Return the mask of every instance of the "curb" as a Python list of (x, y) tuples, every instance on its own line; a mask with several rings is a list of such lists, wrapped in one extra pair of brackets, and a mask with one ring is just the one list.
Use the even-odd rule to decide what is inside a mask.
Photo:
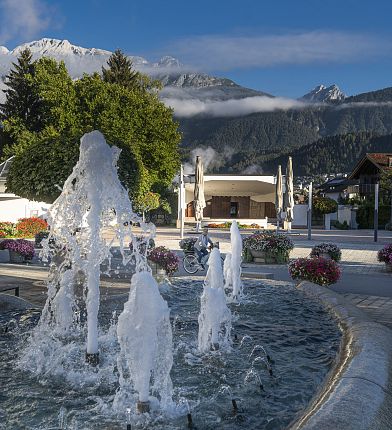
[(320, 300), (331, 314), (337, 318), (343, 333), (341, 346), (336, 364), (330, 372), (324, 385), (316, 395), (301, 417), (288, 427), (292, 430), (387, 430), (392, 429), (392, 332), (389, 328), (374, 322), (365, 314), (342, 296), (326, 288), (307, 282), (303, 282), (296, 287), (309, 296)]

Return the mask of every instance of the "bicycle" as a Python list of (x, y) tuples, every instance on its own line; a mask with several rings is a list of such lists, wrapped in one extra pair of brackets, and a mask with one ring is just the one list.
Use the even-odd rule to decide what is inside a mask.
[[(202, 261), (200, 264), (198, 257), (198, 256), (195, 250), (191, 250), (189, 251), (184, 251), (185, 255), (183, 259), (183, 266), (185, 271), (190, 274), (194, 274), (198, 271), (201, 270), (205, 270), (205, 266), (209, 258), (209, 253), (207, 256), (203, 257)], [(219, 248), (219, 243), (215, 243), (214, 246), (215, 247)], [(222, 264), (223, 266), (224, 259), (221, 255)], [(208, 257), (206, 260), (204, 257)]]

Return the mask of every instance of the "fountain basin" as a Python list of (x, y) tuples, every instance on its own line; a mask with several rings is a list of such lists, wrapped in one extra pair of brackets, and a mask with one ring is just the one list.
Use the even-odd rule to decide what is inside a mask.
[[(333, 317), (326, 312), (318, 300), (310, 299), (304, 292), (296, 290), (292, 284), (273, 281), (243, 281), (245, 297), (242, 304), (229, 304), (233, 317), (232, 347), (202, 354), (197, 349), (197, 321), (202, 290), (202, 282), (193, 279), (177, 280), (162, 293), (171, 308), (174, 348), (173, 354), (174, 362), (171, 374), (174, 387), (174, 405), (166, 411), (156, 410), (154, 398), (150, 398), (151, 409), (150, 418), (140, 417), (136, 410), (137, 396), (130, 398), (128, 407), (132, 409), (132, 428), (171, 429), (183, 429), (187, 422), (187, 413), (191, 412), (194, 426), (200, 429), (283, 429), (302, 414), (333, 365), (339, 350), (341, 333)], [(125, 429), (125, 408), (120, 410), (113, 407), (114, 396), (118, 387), (115, 357), (119, 349), (113, 324), (112, 310), (121, 311), (127, 295), (110, 298), (100, 306), (100, 365), (96, 368), (84, 365), (85, 339), (82, 334), (75, 337), (71, 345), (61, 350), (63, 357), (58, 359), (48, 351), (47, 360), (54, 363), (51, 370), (34, 374), (19, 358), (26, 342), (26, 336), (38, 319), (39, 312), (21, 311), (0, 315), (1, 328), (13, 320), (12, 329), (0, 336), (0, 383), (8, 389), (3, 391), (0, 407), (0, 421), (10, 428), (50, 429), (57, 426), (60, 407), (65, 408), (69, 428), (104, 429)], [(233, 411), (233, 399), (238, 408)]]
[(342, 344), (338, 358), (327, 379), (302, 416), (289, 427), (294, 430), (325, 430), (329, 429), (342, 430), (388, 430), (392, 426), (392, 331), (388, 328), (371, 320), (366, 314), (342, 296), (326, 288), (303, 281), (298, 288), (312, 298), (320, 301), (338, 320), (343, 332)]

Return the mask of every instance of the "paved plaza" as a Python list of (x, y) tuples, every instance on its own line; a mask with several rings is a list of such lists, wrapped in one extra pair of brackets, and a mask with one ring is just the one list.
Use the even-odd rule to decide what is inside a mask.
[[(392, 232), (379, 231), (379, 242), (373, 243), (373, 232), (369, 230), (332, 231), (314, 230), (311, 241), (307, 241), (307, 232), (303, 230), (294, 230), (290, 235), (296, 246), (289, 257), (294, 258), (309, 256), (312, 246), (323, 241), (336, 243), (342, 249), (342, 277), (337, 284), (331, 287), (334, 291), (341, 293), (366, 312), (376, 321), (392, 327), (392, 274), (386, 272), (384, 264), (377, 261), (377, 252), (384, 244), (392, 242)], [(48, 268), (41, 265), (26, 265), (0, 264), (0, 287), (21, 286), (20, 296), (41, 308), (46, 298), (46, 291), (45, 284)], [(250, 272), (268, 273), (276, 280), (291, 282), (286, 265), (264, 265), (244, 264), (243, 271), (244, 275)], [(179, 231), (174, 228), (161, 228), (157, 229), (156, 245), (162, 245), (178, 252), (182, 256), (179, 244)], [(101, 290), (103, 295), (127, 293), (130, 282), (126, 279), (114, 279), (105, 277), (101, 281)], [(219, 242), (222, 254), (230, 251), (230, 234), (228, 230), (216, 230), (210, 229), (210, 234), (214, 242)], [(175, 276), (187, 276), (180, 264), (180, 269)], [(185, 237), (194, 235), (191, 229), (185, 229)], [(243, 231), (243, 238), (253, 232)], [(203, 276), (206, 272), (201, 272), (197, 274)]]

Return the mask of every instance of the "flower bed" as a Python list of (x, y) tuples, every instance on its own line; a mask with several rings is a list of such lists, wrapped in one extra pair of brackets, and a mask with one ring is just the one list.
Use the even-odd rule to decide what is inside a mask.
[(17, 240), (10, 239), (6, 239), (0, 242), (0, 249), (5, 250), (3, 249), (7, 249), (11, 252), (9, 253), (14, 252), (18, 254), (26, 259), (31, 260), (34, 256), (34, 245), (33, 243), (23, 239), (15, 239)]
[(291, 261), (288, 267), (290, 276), (295, 280), (306, 280), (321, 285), (330, 285), (336, 283), (340, 278), (341, 274), (341, 270), (338, 264), (334, 260), (327, 258), (319, 258), (301, 258)]
[[(256, 258), (264, 254), (265, 256), (266, 263), (283, 263), (288, 261), (290, 251), (294, 248), (294, 244), (290, 238), (286, 235), (281, 234), (277, 235), (275, 232), (269, 231), (259, 232), (254, 233), (243, 240), (243, 249), (249, 250), (252, 256)], [(248, 254), (248, 251), (244, 251), (244, 254)]]
[(34, 237), (38, 233), (42, 231), (47, 231), (48, 225), (46, 221), (40, 218), (34, 217), (24, 218), (19, 219), (15, 227), (17, 232), (17, 236), (22, 237)]
[[(231, 222), (226, 222), (224, 223), (211, 223), (206, 226), (209, 228), (230, 228), (232, 224)], [(255, 223), (253, 223), (249, 225), (247, 224), (238, 224), (238, 227), (241, 229), (259, 229), (262, 227), (261, 226)]]
[(47, 231), (48, 225), (46, 221), (40, 218), (34, 217), (28, 218), (20, 218), (16, 224), (9, 222), (0, 222), (0, 238), (7, 237), (9, 238), (16, 237), (33, 238), (37, 234), (44, 231)]
[(175, 273), (178, 269), (179, 265), (179, 260), (178, 256), (167, 248), (163, 246), (159, 246), (151, 250), (148, 255), (148, 259), (152, 262), (155, 263), (165, 270), (168, 275), (170, 276)]
[(323, 257), (323, 254), (327, 254), (331, 259), (337, 262), (341, 261), (341, 251), (339, 247), (332, 243), (322, 243), (312, 248), (312, 250), (310, 254), (310, 257)]
[(380, 250), (379, 250), (377, 255), (378, 261), (383, 262), (385, 263), (388, 271), (392, 271), (392, 244), (387, 244)]
[(16, 235), (16, 230), (15, 226), (12, 222), (2, 221), (4, 222), (0, 222), (0, 238), (5, 237), (12, 237)]

